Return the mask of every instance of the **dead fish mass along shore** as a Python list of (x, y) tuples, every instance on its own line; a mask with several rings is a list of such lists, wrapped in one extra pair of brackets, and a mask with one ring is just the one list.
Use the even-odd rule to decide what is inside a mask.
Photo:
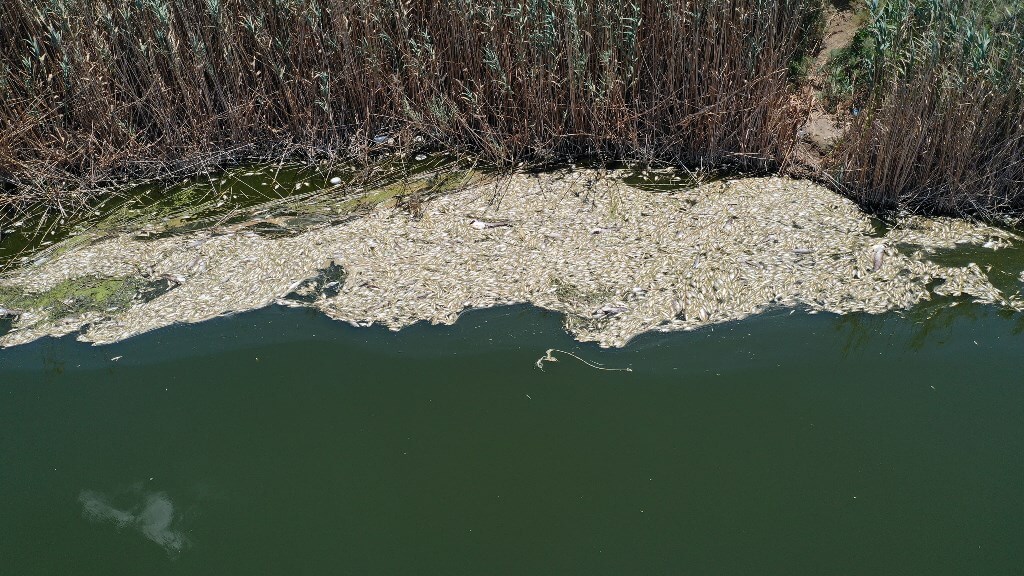
[[(379, 324), (395, 330), (416, 322), (453, 323), (464, 310), (525, 302), (564, 314), (566, 329), (578, 339), (618, 347), (643, 332), (684, 330), (743, 318), (777, 306), (838, 313), (882, 313), (939, 297), (968, 296), (979, 302), (1023, 310), (1021, 294), (997, 290), (979, 265), (943, 266), (928, 259), (934, 251), (967, 243), (995, 250), (1022, 241), (1015, 233), (950, 218), (907, 218), (882, 233), (852, 201), (813, 183), (776, 177), (711, 182), (694, 188), (654, 192), (627, 185), (618, 171), (576, 170), (538, 175), (521, 174), (480, 182), (424, 201), (414, 212), (388, 201), (347, 222), (314, 224), (289, 234), (263, 235), (247, 227), (213, 228), (158, 238), (142, 238), (130, 232), (84, 241), (11, 271), (0, 279), (0, 305), (18, 310), (10, 330), (0, 338), (0, 347), (78, 332), (78, 339), (102, 345), (175, 323), (190, 323), (274, 304), (311, 307), (357, 326)], [(73, 301), (92, 303), (76, 309)]]

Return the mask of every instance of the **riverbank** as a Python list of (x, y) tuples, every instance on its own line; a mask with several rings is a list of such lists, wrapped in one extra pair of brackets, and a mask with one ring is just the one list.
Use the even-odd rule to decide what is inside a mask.
[[(715, 181), (694, 187), (654, 191), (629, 184), (626, 171), (577, 170), (490, 178), (425, 199), (413, 209), (384, 196), (363, 214), (338, 220), (284, 219), (268, 214), (239, 224), (211, 226), (168, 235), (136, 229), (76, 238), (0, 278), (0, 304), (18, 311), (10, 332), (0, 338), (2, 347), (80, 331), (78, 338), (102, 345), (171, 324), (195, 322), (274, 304), (314, 307), (330, 317), (361, 326), (380, 324), (395, 330), (419, 321), (450, 324), (465, 310), (524, 302), (565, 315), (565, 328), (578, 339), (619, 347), (643, 332), (685, 330), (738, 319), (777, 307), (843, 314), (904, 309), (929, 299), (962, 297), (1017, 311), (1024, 309), (1019, 280), (1024, 260), (1003, 269), (983, 269), (985, 252), (1016, 249), (1023, 239), (1010, 231), (954, 219), (906, 218), (887, 228), (868, 216), (851, 201), (814, 183), (775, 177)], [(949, 256), (964, 247), (975, 249), (971, 262)]]

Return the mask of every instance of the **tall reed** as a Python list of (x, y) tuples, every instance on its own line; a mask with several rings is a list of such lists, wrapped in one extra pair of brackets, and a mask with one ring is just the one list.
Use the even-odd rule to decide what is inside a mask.
[(310, 156), (351, 153), (384, 133), (402, 145), (422, 140), (424, 145), (468, 151), (500, 165), (582, 155), (765, 168), (777, 167), (787, 155), (797, 125), (786, 71), (801, 43), (801, 27), (820, 0), (120, 0), (4, 0), (0, 5), (0, 179), (18, 183), (19, 189), (57, 189), (97, 185), (113, 177), (136, 177), (287, 150)]
[[(0, 4), (0, 206), (35, 192), (68, 203), (71, 190), (93, 188), (117, 178), (158, 177), (258, 157), (290, 153), (309, 158), (359, 154), (387, 142), (462, 151), (499, 165), (582, 156), (785, 170), (801, 114), (791, 71), (813, 44), (807, 33), (822, 7), (818, 0), (114, 0), (3, 0)], [(852, 104), (859, 112), (827, 169), (839, 188), (869, 206), (988, 215), (1024, 213), (1024, 29), (1020, 0), (869, 0), (868, 42), (861, 48)]]
[(1024, 211), (1024, 3), (987, 0), (892, 0), (882, 3), (871, 0), (870, 48), (859, 72), (863, 82), (855, 106), (861, 109), (840, 149), (833, 170), (843, 189), (862, 202), (880, 208), (949, 213), (1018, 220)]

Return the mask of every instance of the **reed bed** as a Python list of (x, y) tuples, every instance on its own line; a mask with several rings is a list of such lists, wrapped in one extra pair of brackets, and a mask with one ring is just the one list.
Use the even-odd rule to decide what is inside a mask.
[[(796, 71), (816, 48), (824, 0), (133, 0), (4, 0), (0, 5), (0, 219), (8, 219), (27, 201), (43, 201), (63, 213), (87, 206), (96, 192), (110, 193), (118, 182), (173, 179), (254, 159), (335, 161), (430, 149), (471, 156), (498, 167), (561, 162), (580, 157), (785, 172), (792, 164), (795, 136), (809, 105)], [(865, 206), (1019, 219), (1024, 210), (1024, 31), (1020, 0), (868, 0), (868, 24), (834, 78), (850, 80), (841, 95), (851, 111), (851, 126), (818, 175)]]
[(801, 47), (800, 26), (819, 5), (817, 0), (628, 0), (136, 0), (5, 0), (0, 8), (0, 177), (12, 192), (93, 188), (115, 179), (149, 177), (197, 170), (241, 158), (285, 155), (312, 158), (349, 156), (387, 147), (426, 147), (469, 152), (498, 166), (588, 156), (767, 169), (778, 167), (786, 156), (797, 124), (786, 70)]
[(850, 73), (856, 78), (852, 108), (858, 113), (844, 141), (840, 144), (833, 170), (841, 188), (858, 201), (880, 209), (948, 213), (1019, 222), (1024, 211), (1024, 3), (986, 0), (951, 1), (941, 0), (869, 0), (870, 22), (857, 41), (860, 52)]

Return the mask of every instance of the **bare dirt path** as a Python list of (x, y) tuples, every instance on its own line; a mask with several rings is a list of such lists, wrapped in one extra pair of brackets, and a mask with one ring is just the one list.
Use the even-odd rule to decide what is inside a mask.
[(849, 2), (837, 1), (830, 2), (827, 8), (827, 21), (820, 49), (814, 58), (809, 68), (807, 88), (811, 102), (807, 118), (798, 133), (799, 139), (795, 153), (797, 161), (805, 166), (813, 172), (820, 171), (822, 160), (834, 144), (841, 138), (848, 124), (838, 117), (835, 110), (825, 110), (820, 94), (824, 84), (825, 67), (832, 53), (850, 45), (862, 21)]

